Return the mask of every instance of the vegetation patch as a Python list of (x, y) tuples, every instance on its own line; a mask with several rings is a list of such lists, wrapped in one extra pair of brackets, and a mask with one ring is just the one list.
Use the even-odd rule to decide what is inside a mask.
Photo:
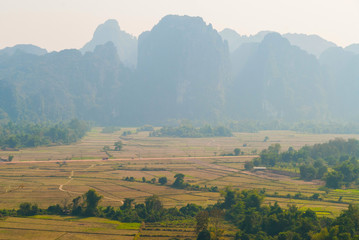
[(227, 128), (222, 126), (214, 127), (207, 125), (200, 128), (196, 128), (191, 126), (183, 125), (182, 125), (178, 127), (163, 127), (150, 133), (151, 138), (152, 137), (171, 137), (192, 138), (213, 137), (229, 137), (233, 136), (232, 132)]

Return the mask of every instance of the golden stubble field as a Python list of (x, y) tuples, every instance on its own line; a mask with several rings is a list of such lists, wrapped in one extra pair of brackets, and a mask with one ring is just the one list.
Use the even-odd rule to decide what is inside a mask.
[[(359, 135), (319, 135), (303, 134), (287, 131), (265, 131), (257, 133), (235, 133), (235, 137), (223, 138), (200, 138), (196, 139), (180, 138), (160, 138), (148, 137), (148, 132), (143, 132), (120, 138), (122, 131), (109, 134), (102, 134), (100, 128), (94, 128), (81, 142), (67, 146), (40, 147), (33, 149), (26, 149), (16, 152), (0, 152), (1, 156), (5, 157), (10, 154), (16, 155), (12, 163), (0, 163), (0, 208), (17, 208), (21, 202), (28, 202), (37, 203), (40, 207), (45, 208), (52, 204), (68, 204), (74, 198), (92, 188), (104, 196), (101, 205), (120, 206), (124, 198), (133, 198), (138, 202), (143, 202), (145, 198), (154, 194), (159, 196), (166, 207), (182, 206), (188, 203), (194, 203), (205, 206), (216, 203), (221, 197), (219, 192), (192, 191), (171, 188), (176, 173), (184, 173), (185, 181), (193, 185), (205, 186), (209, 187), (216, 186), (221, 190), (228, 186), (240, 189), (265, 189), (266, 194), (271, 196), (266, 198), (267, 203), (278, 201), (280, 205), (296, 204), (303, 208), (311, 207), (320, 214), (332, 216), (337, 214), (351, 202), (359, 203), (359, 192), (354, 190), (341, 190), (326, 192), (320, 190), (320, 183), (306, 182), (275, 174), (254, 173), (243, 171), (244, 162), (253, 158), (253, 149), (258, 151), (278, 142), (284, 150), (291, 146), (297, 149), (302, 146), (327, 141), (336, 137), (349, 138), (359, 138)], [(106, 145), (112, 146), (118, 139), (124, 143), (123, 151), (118, 152), (110, 151), (115, 159), (100, 160), (107, 155), (101, 149)], [(281, 197), (289, 194), (293, 196), (298, 193), (308, 197), (318, 192), (324, 201), (314, 201)], [(149, 180), (165, 176), (169, 179), (166, 185), (143, 183), (142, 178)], [(244, 152), (244, 156), (232, 157), (222, 157), (218, 155), (232, 152), (237, 146)], [(137, 180), (133, 182), (124, 181), (124, 177), (133, 177)], [(266, 136), (270, 137), (267, 143), (263, 141)], [(343, 202), (336, 202), (340, 196)]]
[[(6, 158), (9, 154), (14, 155), (14, 161), (37, 161), (77, 159), (101, 159), (108, 156), (102, 150), (105, 145), (113, 147), (114, 142), (121, 140), (125, 146), (121, 152), (110, 152), (116, 158), (126, 158), (173, 157), (182, 157), (217, 156), (226, 153), (232, 152), (234, 148), (238, 147), (247, 154), (251, 154), (255, 150), (259, 151), (266, 148), (272, 144), (279, 143), (285, 151), (289, 146), (297, 149), (305, 145), (310, 145), (327, 141), (338, 137), (346, 139), (349, 138), (359, 138), (359, 135), (327, 134), (303, 134), (290, 131), (263, 131), (256, 133), (234, 133), (234, 137), (208, 138), (168, 138), (148, 137), (149, 132), (141, 132), (123, 137), (121, 137), (122, 132), (129, 130), (135, 132), (135, 128), (126, 128), (121, 131), (110, 134), (101, 133), (101, 128), (93, 128), (81, 141), (75, 144), (58, 146), (31, 148), (13, 152), (5, 151), (0, 151), (0, 157)], [(266, 142), (263, 141), (266, 136), (270, 139)], [(246, 147), (242, 147), (245, 143)]]

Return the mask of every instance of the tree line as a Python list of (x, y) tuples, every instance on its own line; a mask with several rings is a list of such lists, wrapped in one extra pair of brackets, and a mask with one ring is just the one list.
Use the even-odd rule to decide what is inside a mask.
[(92, 189), (84, 194), (73, 199), (71, 203), (62, 205), (56, 204), (44, 209), (39, 208), (36, 204), (26, 202), (20, 204), (19, 209), (6, 210), (0, 210), (1, 218), (8, 216), (29, 216), (45, 214), (56, 215), (66, 215), (86, 217), (95, 216), (126, 222), (157, 222), (190, 219), (195, 220), (195, 230), (199, 240), (221, 239), (224, 232), (223, 221), (227, 220), (235, 225), (237, 229), (234, 239), (239, 240), (290, 240), (318, 240), (359, 239), (359, 206), (351, 205), (336, 218), (318, 217), (312, 209), (300, 210), (296, 205), (290, 205), (286, 208), (279, 207), (278, 203), (270, 204), (263, 204), (264, 194), (255, 190), (235, 190), (228, 187), (222, 193), (223, 199), (205, 208), (192, 203), (182, 207), (165, 208), (158, 196), (154, 195), (146, 198), (144, 203), (137, 203), (131, 198), (126, 198), (118, 209), (111, 206), (103, 207), (98, 206), (102, 196)]
[[(214, 192), (219, 192), (219, 190), (217, 186), (206, 187), (208, 186), (206, 184), (203, 188), (203, 186), (189, 184), (189, 183), (184, 181), (185, 175), (181, 173), (178, 173), (174, 176), (175, 180), (171, 185), (167, 185), (173, 188), (180, 189), (184, 189), (192, 191)], [(157, 179), (155, 178), (150, 179), (152, 180), (148, 180), (144, 177), (142, 177), (142, 180), (137, 180), (133, 177), (132, 176), (130, 177), (128, 176), (123, 178), (124, 181), (135, 182), (140, 182), (145, 183), (156, 184)], [(163, 176), (158, 178), (158, 183), (162, 185), (166, 185), (168, 181), (167, 177)]]
[(66, 122), (54, 123), (43, 123), (15, 122), (9, 122), (5, 124), (0, 125), (0, 146), (3, 150), (10, 149), (15, 149), (27, 147), (35, 147), (43, 145), (58, 144), (68, 144), (73, 143), (77, 141), (83, 137), (89, 129), (89, 125), (85, 121), (75, 119)]
[(152, 131), (149, 135), (151, 137), (176, 137), (191, 138), (212, 137), (231, 137), (232, 135), (232, 131), (227, 128), (223, 126), (211, 127), (213, 126), (208, 125), (198, 128), (188, 125), (180, 125), (182, 126), (174, 127), (162, 127), (161, 129)]
[(321, 179), (326, 180), (326, 186), (330, 188), (339, 188), (343, 185), (349, 186), (357, 181), (359, 177), (359, 164), (357, 159), (359, 156), (359, 141), (355, 139), (350, 139), (346, 140), (338, 138), (325, 143), (317, 144), (310, 146), (305, 146), (297, 150), (296, 150), (291, 147), (286, 151), (281, 152), (281, 146), (278, 144), (272, 145), (261, 151), (259, 158), (255, 158), (253, 161), (245, 163), (245, 167), (248, 171), (254, 166), (263, 166), (274, 167), (276, 166), (292, 168), (299, 168), (301, 178), (306, 180)]
[(238, 121), (230, 121), (224, 125), (235, 132), (255, 132), (267, 130), (287, 130), (305, 133), (320, 134), (355, 134), (359, 133), (359, 124), (354, 122), (329, 122), (307, 121), (289, 122), (278, 120), (269, 121), (261, 120), (263, 121), (249, 120), (242, 120)]

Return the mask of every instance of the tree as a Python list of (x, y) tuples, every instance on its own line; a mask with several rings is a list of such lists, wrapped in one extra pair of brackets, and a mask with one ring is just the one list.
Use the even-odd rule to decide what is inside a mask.
[(211, 236), (210, 232), (206, 229), (205, 229), (199, 233), (197, 239), (198, 240), (211, 240)]
[(316, 178), (316, 173), (317, 173), (316, 169), (312, 166), (311, 165), (307, 166), (308, 165), (304, 165), (300, 166), (300, 175), (302, 179), (308, 180), (312, 180)]
[(134, 203), (135, 199), (129, 198), (125, 198), (125, 199), (122, 206), (120, 208), (121, 210), (132, 209), (133, 201)]
[(8, 162), (11, 162), (13, 160), (14, 156), (13, 155), (9, 155), (8, 158)]
[(326, 183), (326, 187), (331, 188), (335, 188), (333, 189), (340, 188), (342, 185), (343, 175), (339, 172), (335, 171), (331, 171), (333, 172), (328, 173), (326, 177), (325, 178)]
[(98, 212), (98, 211), (97, 207), (99, 202), (102, 198), (102, 196), (98, 195), (98, 193), (93, 189), (91, 189), (83, 195), (85, 206), (85, 213), (84, 211), (85, 216), (96, 216)]
[(115, 146), (114, 150), (117, 151), (121, 151), (123, 147), (122, 141), (118, 141), (114, 143), (114, 148)]
[(161, 185), (165, 185), (167, 182), (167, 177), (160, 177), (158, 181)]
[(207, 230), (209, 222), (209, 213), (206, 211), (200, 211), (196, 216), (196, 233), (198, 234), (203, 231), (206, 230)]
[(245, 166), (245, 170), (249, 171), (253, 169), (254, 165), (252, 161), (247, 161), (246, 163), (245, 161), (244, 168)]
[(21, 203), (20, 206), (19, 210), (17, 212), (18, 215), (23, 216), (32, 216), (37, 214), (39, 209), (38, 210), (38, 206), (36, 204), (32, 205), (32, 204), (28, 202), (23, 202), (25, 203)]
[(234, 155), (237, 156), (241, 153), (241, 150), (239, 148), (235, 148), (234, 151)]
[(223, 234), (224, 232), (222, 225), (222, 219), (224, 214), (223, 210), (218, 209), (214, 209), (209, 212), (210, 219), (209, 217), (209, 223), (210, 225), (209, 230), (211, 235), (211, 239), (215, 240), (219, 240)]
[(184, 180), (184, 174), (179, 173), (174, 176), (174, 178), (176, 178), (175, 182), (171, 185), (175, 188), (183, 188), (185, 187)]
[(82, 207), (80, 203), (81, 201), (81, 196), (79, 196), (75, 198), (72, 201), (72, 210), (71, 214), (77, 216), (82, 214)]
[(162, 202), (160, 201), (158, 196), (154, 195), (145, 199), (145, 207), (147, 214), (147, 219), (145, 219), (149, 222), (156, 222), (161, 220), (163, 216), (164, 209), (163, 208)]
[(230, 188), (228, 186), (223, 194), (225, 198), (225, 200), (223, 204), (222, 205), (224, 209), (229, 209), (236, 203), (236, 199), (235, 198), (236, 192)]
[(202, 207), (198, 205), (191, 203), (190, 205), (189, 203), (185, 206), (180, 208), (179, 212), (186, 216), (190, 216), (193, 217), (197, 215), (202, 209)]

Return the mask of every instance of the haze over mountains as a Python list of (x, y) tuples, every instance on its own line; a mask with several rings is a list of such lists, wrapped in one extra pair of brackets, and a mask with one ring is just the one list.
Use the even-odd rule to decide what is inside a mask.
[(121, 30), (119, 25), (116, 20), (109, 20), (104, 23), (98, 26), (94, 33), (92, 40), (85, 44), (83, 48), (79, 49), (82, 53), (91, 52), (99, 45), (102, 45), (110, 41), (114, 44), (117, 49), (118, 55), (123, 63), (128, 67), (135, 68), (137, 60), (137, 38)]
[(72, 49), (49, 53), (35, 46), (17, 46), (0, 50), (0, 119), (43, 121), (46, 120), (57, 121), (76, 117), (103, 125), (124, 124), (128, 125), (153, 124), (161, 124), (174, 119), (186, 119), (207, 122), (248, 119), (259, 120), (270, 120), (277, 119), (290, 122), (305, 120), (316, 120), (323, 121), (338, 120), (353, 121), (359, 119), (359, 109), (355, 107), (359, 97), (359, 45), (352, 45), (344, 49), (315, 35), (293, 34), (281, 34), (265, 31), (253, 36), (243, 36), (230, 29), (226, 29), (219, 33), (199, 17), (167, 15), (149, 31), (142, 33), (138, 39), (122, 31), (116, 20), (108, 20), (97, 28), (92, 39), (79, 50)]

